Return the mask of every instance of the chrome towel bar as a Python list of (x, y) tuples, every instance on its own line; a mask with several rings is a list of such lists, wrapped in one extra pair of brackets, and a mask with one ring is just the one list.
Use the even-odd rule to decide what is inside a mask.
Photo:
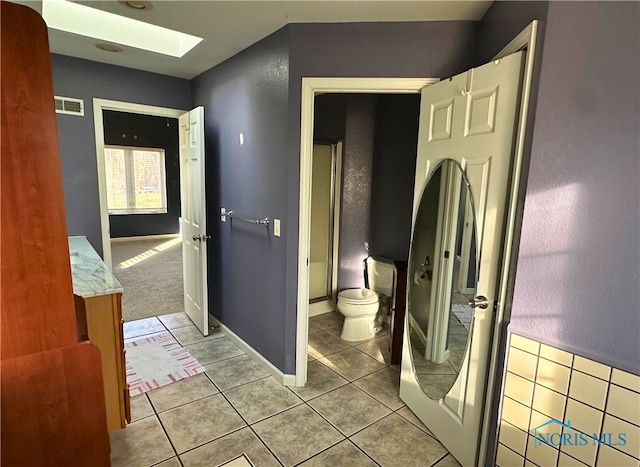
[(242, 217), (234, 213), (234, 211), (225, 211), (223, 207), (221, 210), (221, 220), (226, 221), (225, 217), (229, 217), (233, 219), (236, 219), (250, 223), (268, 226), (270, 222), (269, 218), (255, 219), (250, 219)]

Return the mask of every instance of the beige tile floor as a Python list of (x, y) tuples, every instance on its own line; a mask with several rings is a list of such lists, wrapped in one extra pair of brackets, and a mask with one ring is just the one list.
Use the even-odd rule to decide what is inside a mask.
[(125, 338), (130, 339), (168, 330), (207, 368), (206, 372), (132, 398), (132, 422), (127, 428), (111, 433), (111, 458), (113, 467), (182, 466), (218, 466), (244, 455), (256, 466), (410, 466), (458, 466), (457, 462), (398, 397), (399, 368), (389, 365), (385, 336), (358, 343), (344, 342), (339, 337), (343, 317), (336, 312), (310, 318), (308, 381), (304, 388), (284, 388), (240, 349), (218, 331), (204, 338), (182, 312), (158, 317), (125, 323)]

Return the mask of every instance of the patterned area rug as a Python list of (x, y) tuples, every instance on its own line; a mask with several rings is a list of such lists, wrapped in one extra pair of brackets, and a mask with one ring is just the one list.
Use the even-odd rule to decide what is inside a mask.
[(203, 372), (205, 368), (184, 348), (176, 341), (170, 333), (164, 332), (125, 343), (126, 355), (126, 365), (127, 381), (129, 385), (131, 397)]

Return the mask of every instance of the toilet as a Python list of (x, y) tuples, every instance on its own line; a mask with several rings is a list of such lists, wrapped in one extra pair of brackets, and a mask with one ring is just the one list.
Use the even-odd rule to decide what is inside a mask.
[(368, 288), (348, 289), (338, 292), (337, 305), (338, 311), (345, 317), (341, 337), (344, 341), (360, 341), (373, 337), (380, 328), (382, 322), (376, 318), (381, 307), (381, 297), (391, 297), (393, 292), (394, 272), (394, 264), (385, 262), (369, 257), (365, 261), (365, 281)]

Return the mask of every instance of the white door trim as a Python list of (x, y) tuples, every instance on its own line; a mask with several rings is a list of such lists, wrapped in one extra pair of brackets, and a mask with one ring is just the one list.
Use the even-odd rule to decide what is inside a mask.
[(484, 415), (482, 424), (479, 457), (480, 462), (486, 462), (489, 446), (491, 417), (487, 415), (491, 409), (494, 395), (496, 391), (501, 391), (501, 387), (496, 389), (492, 383), (495, 379), (498, 371), (503, 371), (497, 365), (497, 360), (500, 350), (500, 335), (504, 317), (508, 280), (512, 272), (510, 267), (517, 211), (517, 205), (524, 152), (524, 146), (526, 130), (529, 124), (528, 116), (538, 27), (538, 21), (534, 20), (522, 31), (504, 48), (495, 56), (494, 60), (522, 50), (527, 50), (526, 54), (522, 86), (519, 121), (516, 131), (516, 143), (513, 164), (511, 189), (508, 195), (510, 200), (506, 213), (506, 229), (504, 242), (503, 255), (499, 281), (499, 288), (497, 296), (496, 318), (494, 326), (494, 337), (489, 364), (488, 381), (484, 407)]
[(298, 263), (297, 329), (296, 334), (296, 363), (295, 386), (304, 386), (307, 379), (307, 355), (309, 306), (308, 283), (308, 264), (310, 242), (311, 186), (314, 110), (314, 99), (316, 94), (323, 93), (384, 93), (417, 94), (424, 87), (439, 82), (439, 78), (329, 78), (303, 77), (301, 93), (301, 124), (299, 222)]
[(107, 204), (106, 181), (104, 151), (104, 141), (103, 110), (110, 110), (172, 118), (177, 118), (186, 111), (180, 110), (132, 103), (98, 98), (93, 98), (94, 125), (96, 149), (98, 185), (102, 242), (103, 252), (103, 260), (109, 269), (112, 269), (112, 258), (111, 251), (109, 218)]

